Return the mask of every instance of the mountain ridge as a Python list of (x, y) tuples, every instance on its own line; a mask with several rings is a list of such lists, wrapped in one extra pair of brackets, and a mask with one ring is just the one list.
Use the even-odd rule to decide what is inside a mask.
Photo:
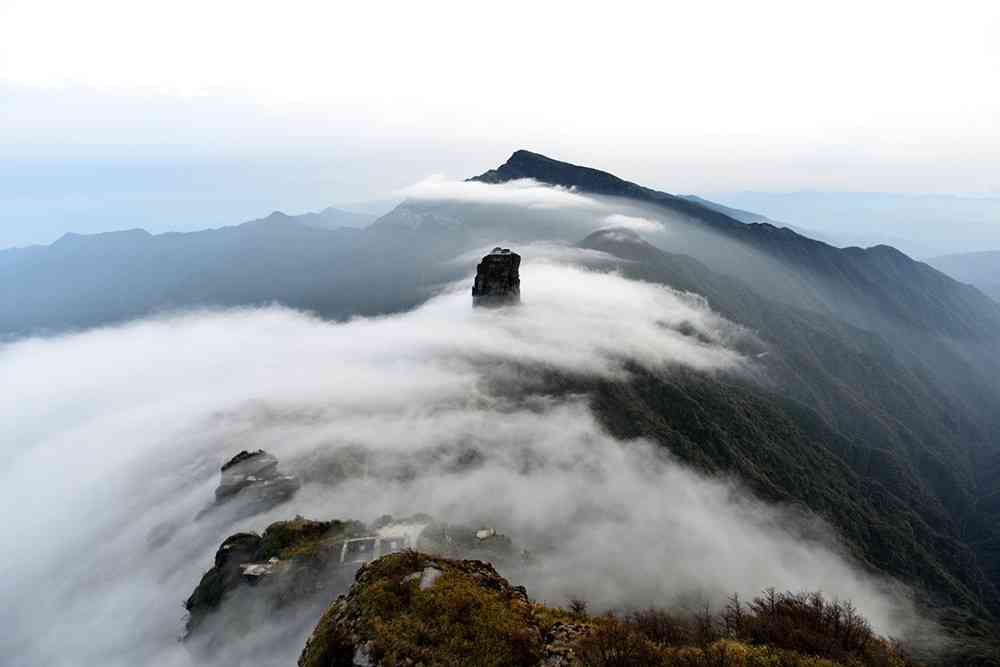
[(648, 437), (697, 467), (738, 474), (766, 498), (801, 504), (833, 520), (867, 561), (989, 619), (1000, 610), (985, 608), (1000, 579), (1000, 538), (993, 498), (1000, 485), (1000, 459), (993, 445), (1000, 430), (995, 342), (1000, 334), (996, 304), (977, 292), (887, 246), (839, 249), (768, 224), (745, 224), (694, 202), (623, 181), (609, 174), (524, 152), (509, 166), (485, 172), (490, 181), (527, 176), (591, 194), (672, 226), (663, 249), (632, 229), (593, 231), (602, 221), (575, 222), (574, 213), (456, 201), (408, 201), (365, 229), (316, 229), (279, 212), (245, 224), (200, 232), (153, 235), (132, 231), (120, 236), (66, 239), (62, 249), (49, 247), (23, 254), (0, 253), (0, 330), (17, 331), (100, 325), (172, 307), (257, 305), (277, 302), (332, 318), (398, 312), (424, 301), (441, 284), (463, 277), (466, 268), (452, 259), (496, 241), (554, 240), (603, 251), (624, 275), (700, 294), (721, 314), (759, 333), (769, 343), (760, 363), (772, 370), (772, 389), (739, 386), (692, 376), (683, 383), (647, 376), (635, 384), (608, 386), (594, 394), (611, 430), (624, 437)]
[[(934, 289), (952, 292), (947, 297), (952, 308), (967, 311), (972, 307), (990, 320), (988, 329), (997, 330), (1000, 325), (1000, 306), (981, 293), (898, 251), (888, 253), (887, 246), (841, 249), (801, 235), (790, 229), (769, 223), (743, 223), (719, 210), (689, 199), (644, 187), (599, 170), (563, 162), (525, 150), (517, 150), (504, 164), (470, 180), (496, 184), (526, 178), (591, 194), (627, 198), (644, 202), (687, 217), (730, 243), (725, 249), (726, 257), (716, 262), (736, 265), (725, 268), (741, 278), (751, 271), (768, 273), (776, 293), (781, 293), (780, 283), (784, 276), (765, 260), (772, 259), (791, 265), (811, 278), (811, 288), (827, 308), (836, 309), (843, 290), (849, 290), (860, 307), (857, 312), (846, 314), (853, 321), (870, 326), (877, 320), (900, 321), (905, 324), (933, 324), (926, 319), (919, 323), (919, 308), (937, 305), (922, 294), (921, 289), (910, 289), (905, 300), (895, 299), (879, 288), (880, 283), (891, 277), (934, 284)], [(977, 327), (967, 315), (956, 318), (956, 325), (945, 324), (945, 333), (967, 335), (974, 334)], [(740, 267), (729, 254), (735, 251), (750, 263), (749, 267)], [(807, 304), (786, 293), (784, 298), (799, 305)], [(746, 248), (767, 256), (755, 258)]]

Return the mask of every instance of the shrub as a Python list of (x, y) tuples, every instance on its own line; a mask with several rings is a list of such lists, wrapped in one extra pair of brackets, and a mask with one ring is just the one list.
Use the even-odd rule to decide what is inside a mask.
[(695, 636), (695, 630), (689, 620), (661, 609), (648, 608), (629, 612), (625, 617), (625, 621), (631, 629), (650, 641), (668, 646), (691, 643)]
[(653, 667), (663, 664), (655, 646), (633, 627), (613, 616), (607, 616), (592, 633), (580, 640), (576, 648), (577, 659), (586, 667)]
[(685, 667), (823, 667), (836, 664), (871, 667), (904, 667), (914, 664), (897, 645), (878, 637), (850, 602), (825, 599), (820, 593), (778, 593), (772, 589), (764, 592), (746, 605), (733, 595), (721, 613), (714, 615), (708, 607), (683, 615), (653, 608), (628, 612), (622, 618), (606, 617), (595, 633), (581, 644), (581, 659), (584, 665), (605, 667), (652, 664)]
[(569, 611), (576, 616), (583, 617), (587, 615), (588, 603), (583, 599), (578, 597), (570, 598), (569, 605)]
[(753, 600), (749, 606), (750, 613), (745, 615), (737, 630), (737, 636), (755, 644), (768, 644), (804, 653), (819, 655), (837, 660), (865, 655), (866, 649), (876, 643), (876, 637), (869, 624), (857, 611), (850, 602), (828, 601), (820, 593), (777, 593), (771, 588)]

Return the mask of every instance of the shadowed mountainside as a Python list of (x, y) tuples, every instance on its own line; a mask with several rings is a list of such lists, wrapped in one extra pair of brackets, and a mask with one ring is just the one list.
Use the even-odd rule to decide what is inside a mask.
[[(637, 370), (631, 383), (606, 383), (596, 393), (593, 406), (609, 429), (620, 437), (645, 437), (660, 443), (689, 464), (714, 472), (734, 472), (763, 497), (776, 502), (799, 503), (831, 521), (858, 559), (933, 592), (929, 601), (939, 607), (976, 608), (987, 619), (1000, 612), (994, 601), (1000, 576), (996, 545), (1000, 543), (995, 499), (998, 485), (995, 462), (991, 472), (979, 469), (980, 451), (964, 440), (952, 417), (962, 406), (917, 369), (906, 368), (881, 337), (821, 314), (762, 298), (737, 280), (715, 273), (692, 258), (668, 254), (621, 229), (594, 233), (581, 244), (623, 258), (617, 269), (629, 277), (702, 293), (717, 312), (753, 328), (768, 349), (758, 360), (768, 372), (769, 382), (748, 382), (679, 374), (657, 375)], [(948, 625), (964, 625), (961, 613), (949, 615)], [(978, 634), (988, 637), (993, 630), (984, 625)]]

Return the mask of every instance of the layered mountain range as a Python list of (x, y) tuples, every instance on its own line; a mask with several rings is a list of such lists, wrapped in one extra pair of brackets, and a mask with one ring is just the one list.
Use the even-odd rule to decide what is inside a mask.
[(981, 251), (976, 252), (953, 254), (935, 257), (928, 260), (930, 265), (959, 280), (973, 285), (1000, 302), (1000, 251)]
[[(408, 200), (366, 228), (329, 228), (280, 213), (242, 225), (197, 233), (152, 235), (140, 230), (90, 236), (68, 235), (50, 246), (0, 251), (0, 334), (11, 337), (111, 324), (165, 310), (281, 303), (332, 318), (395, 312), (414, 306), (445, 284), (465, 276), (482, 252), (499, 243), (558, 242), (595, 268), (701, 295), (712, 309), (752, 331), (757, 342), (748, 351), (759, 372), (751, 378), (712, 376), (689, 371), (657, 374), (639, 368), (625, 381), (553, 378), (551, 391), (585, 394), (607, 430), (618, 437), (646, 437), (698, 469), (734, 475), (763, 498), (812, 511), (833, 525), (850, 554), (870, 569), (900, 579), (963, 640), (969, 661), (986, 654), (1000, 618), (1000, 319), (1000, 303), (889, 246), (842, 249), (712, 203), (650, 189), (597, 170), (518, 150), (502, 165), (467, 181), (471, 193), (526, 183), (574, 198), (574, 205), (525, 206), (512, 199), (447, 196)], [(527, 263), (531, 251), (516, 245)]]

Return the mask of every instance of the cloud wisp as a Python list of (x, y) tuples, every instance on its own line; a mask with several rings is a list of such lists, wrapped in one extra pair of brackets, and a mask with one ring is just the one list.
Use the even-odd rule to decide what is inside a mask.
[(616, 213), (607, 216), (604, 220), (608, 228), (623, 228), (638, 232), (654, 233), (663, 231), (663, 225), (655, 221), (648, 218), (627, 215)]
[(477, 181), (460, 181), (450, 180), (441, 175), (435, 175), (395, 192), (399, 196), (418, 200), (467, 202), (483, 204), (506, 205), (546, 209), (558, 208), (571, 209), (602, 210), (607, 207), (604, 203), (569, 188), (547, 185), (531, 179), (521, 179), (498, 184), (490, 184)]

